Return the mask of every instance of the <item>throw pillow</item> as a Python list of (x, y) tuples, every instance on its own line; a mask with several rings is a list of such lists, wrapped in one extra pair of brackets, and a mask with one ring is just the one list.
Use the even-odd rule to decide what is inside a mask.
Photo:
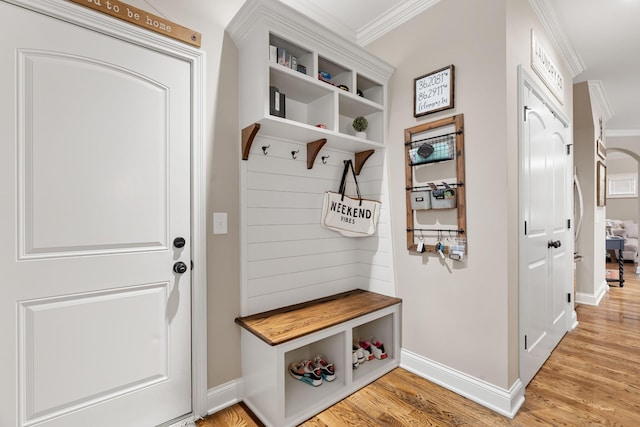
[(615, 228), (611, 230), (614, 237), (615, 236), (625, 238), (627, 237), (627, 230), (623, 228)]
[(638, 238), (638, 224), (631, 221), (623, 221), (627, 232), (627, 237), (634, 238)]

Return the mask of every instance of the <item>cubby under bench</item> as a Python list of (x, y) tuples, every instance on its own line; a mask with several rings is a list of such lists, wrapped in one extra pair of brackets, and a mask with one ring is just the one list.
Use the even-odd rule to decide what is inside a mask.
[[(358, 289), (315, 300), (245, 317), (235, 318), (236, 323), (242, 326), (242, 360), (244, 400), (251, 410), (268, 426), (280, 427), (297, 425), (390, 371), (399, 365), (400, 351), (400, 321), (401, 299)], [(320, 353), (335, 366), (336, 378), (330, 382), (325, 381), (319, 386), (315, 387), (293, 378), (288, 372), (289, 363), (312, 358)], [(383, 343), (388, 356), (384, 359), (372, 359), (352, 369), (352, 343), (359, 338), (369, 339), (373, 336)]]

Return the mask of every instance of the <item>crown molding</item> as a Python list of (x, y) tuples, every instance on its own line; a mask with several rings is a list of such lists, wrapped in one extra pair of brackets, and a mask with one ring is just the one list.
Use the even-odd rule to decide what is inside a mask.
[(312, 17), (317, 22), (335, 33), (348, 40), (361, 46), (365, 46), (371, 42), (397, 27), (440, 1), (441, 0), (406, 0), (386, 11), (366, 25), (359, 29), (355, 30), (344, 22), (337, 20), (333, 14), (327, 12), (326, 8), (322, 7), (321, 2), (317, 3), (306, 0), (280, 0), (284, 3), (294, 8), (305, 15)]
[(278, 0), (247, 0), (228, 25), (226, 29), (240, 50), (244, 44), (254, 42), (251, 38), (256, 26), (263, 26), (265, 38), (268, 30), (273, 30), (280, 36), (286, 39), (294, 40), (302, 46), (313, 46), (320, 56), (329, 54), (333, 61), (342, 61), (367, 70), (367, 77), (379, 82), (386, 82), (393, 73), (394, 67), (363, 49), (354, 42), (343, 37), (338, 33), (329, 30), (320, 23), (289, 4)]
[(613, 117), (614, 113), (612, 107), (611, 107), (605, 90), (602, 81), (598, 80), (589, 80), (588, 85), (590, 96), (593, 101), (599, 109), (602, 115), (602, 120), (606, 122)]
[(640, 135), (640, 129), (607, 129), (605, 132), (605, 136), (608, 137), (639, 137)]
[(399, 26), (405, 22), (439, 2), (441, 0), (406, 0), (401, 3), (386, 11), (366, 25), (357, 30), (357, 43), (363, 47), (380, 37)]
[(560, 26), (557, 16), (553, 8), (550, 4), (549, 0), (529, 0), (533, 9), (540, 20), (542, 25), (550, 39), (554, 47), (558, 52), (569, 69), (572, 77), (573, 78), (585, 71), (586, 67), (580, 56), (575, 50), (568, 38)]

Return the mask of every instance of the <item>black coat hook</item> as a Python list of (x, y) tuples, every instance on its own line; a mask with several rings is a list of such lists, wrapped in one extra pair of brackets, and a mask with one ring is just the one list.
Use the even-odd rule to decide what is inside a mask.
[(328, 156), (322, 156), (321, 159), (323, 164), (326, 164), (327, 163), (327, 159), (331, 156), (326, 155)]
[(266, 145), (268, 146), (262, 146), (262, 150), (264, 155), (267, 155), (268, 154), (268, 150), (270, 147), (270, 145)]
[(295, 160), (296, 158), (297, 160), (297, 152), (298, 154), (300, 150), (293, 150), (295, 151), (291, 151), (292, 158)]

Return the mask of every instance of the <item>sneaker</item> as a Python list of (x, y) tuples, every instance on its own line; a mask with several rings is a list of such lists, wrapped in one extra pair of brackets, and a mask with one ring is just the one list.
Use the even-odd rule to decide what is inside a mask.
[(353, 350), (352, 357), (352, 367), (353, 369), (357, 369), (359, 365), (359, 362), (358, 357), (356, 353), (356, 350)]
[(360, 364), (364, 363), (367, 359), (367, 356), (362, 348), (356, 343), (354, 343), (353, 346), (353, 350), (357, 356), (358, 362)]
[(372, 360), (374, 357), (372, 350), (372, 346), (370, 342), (369, 341), (360, 339), (358, 343), (360, 347), (363, 351), (365, 357), (367, 361)]
[(322, 375), (320, 369), (316, 368), (311, 360), (303, 360), (299, 362), (292, 362), (289, 366), (289, 372), (292, 377), (301, 381), (314, 386), (318, 386), (322, 384)]
[(370, 341), (372, 352), (373, 350), (373, 355), (378, 359), (385, 359), (387, 358), (387, 354), (384, 347), (384, 344), (376, 339), (375, 337), (372, 337)]
[(331, 382), (335, 379), (335, 369), (334, 364), (329, 362), (321, 355), (317, 355), (313, 360), (314, 365), (316, 369), (320, 369), (321, 375), (323, 380)]

